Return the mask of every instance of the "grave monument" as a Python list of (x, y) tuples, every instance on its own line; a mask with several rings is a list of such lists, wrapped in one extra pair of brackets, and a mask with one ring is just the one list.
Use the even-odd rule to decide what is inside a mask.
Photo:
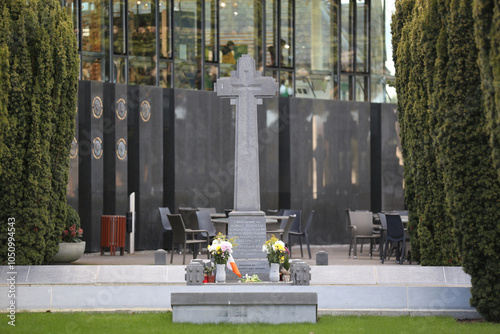
[[(262, 77), (260, 72), (255, 70), (255, 60), (249, 55), (244, 55), (238, 59), (237, 70), (231, 72), (231, 77), (218, 78), (215, 88), (218, 96), (231, 99), (230, 103), (236, 106), (236, 128), (234, 200), (234, 209), (229, 215), (228, 237), (235, 237), (238, 245), (234, 250), (233, 256), (242, 275), (249, 274), (257, 274), (264, 279), (268, 279), (269, 267), (265, 254), (262, 250), (262, 246), (266, 240), (266, 225), (265, 214), (260, 209), (259, 161), (258, 138), (257, 105), (262, 104), (264, 98), (270, 98), (276, 95), (279, 88), (278, 82), (273, 77)], [(232, 275), (228, 273), (228, 279)]]

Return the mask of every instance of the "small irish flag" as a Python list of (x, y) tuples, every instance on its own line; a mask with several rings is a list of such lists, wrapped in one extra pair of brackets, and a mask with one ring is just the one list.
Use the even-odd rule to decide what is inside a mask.
[(229, 257), (227, 263), (227, 267), (235, 274), (239, 277), (243, 277), (242, 276), (236, 264), (232, 255), (229, 255)]

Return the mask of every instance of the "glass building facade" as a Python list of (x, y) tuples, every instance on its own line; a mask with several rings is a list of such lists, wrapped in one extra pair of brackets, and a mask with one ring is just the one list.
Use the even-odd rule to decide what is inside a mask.
[(239, 0), (232, 1), (213, 0), (62, 0), (62, 4), (73, 18), (81, 58), (80, 79), (85, 80), (196, 90), (212, 90), (217, 77), (229, 76), (241, 54), (250, 54), (256, 61), (256, 67), (267, 76), (274, 76), (280, 82), (280, 96), (337, 100), (396, 103), (395, 90), (389, 85), (394, 79), (391, 48), (390, 22), (395, 0)]

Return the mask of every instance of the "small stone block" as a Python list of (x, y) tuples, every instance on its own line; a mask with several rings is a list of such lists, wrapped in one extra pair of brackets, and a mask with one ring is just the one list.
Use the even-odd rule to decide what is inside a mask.
[(316, 253), (316, 265), (328, 265), (328, 253), (324, 251), (320, 251)]
[(311, 276), (310, 272), (310, 268), (308, 264), (304, 262), (295, 262), (291, 264), (291, 278), (294, 285), (310, 285)]
[(203, 284), (204, 276), (204, 266), (199, 263), (193, 262), (189, 264), (185, 267), (186, 273), (185, 277), (187, 285), (201, 285)]
[(155, 265), (166, 265), (167, 263), (167, 253), (165, 250), (161, 249), (160, 249), (154, 252), (155, 259)]

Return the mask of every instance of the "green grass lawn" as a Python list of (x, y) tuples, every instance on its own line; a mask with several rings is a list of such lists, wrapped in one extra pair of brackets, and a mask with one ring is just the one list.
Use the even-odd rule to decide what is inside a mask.
[(234, 334), (253, 333), (263, 334), (272, 333), (301, 333), (305, 334), (316, 333), (368, 333), (372, 334), (381, 333), (385, 334), (396, 333), (464, 333), (471, 334), (500, 333), (500, 324), (496, 324), (484, 322), (458, 322), (450, 317), (387, 317), (365, 316), (322, 316), (316, 324), (300, 324), (278, 325), (256, 324), (239, 325), (227, 324), (211, 324), (197, 325), (172, 323), (172, 313), (167, 312), (163, 313), (16, 313), (16, 326), (12, 327), (7, 324), (8, 319), (4, 313), (2, 323), (0, 327), (0, 333), (27, 333), (31, 334), (46, 333), (68, 333), (72, 334), (83, 333), (120, 333), (173, 333), (177, 334), (186, 333), (198, 333), (209, 334), (230, 333)]

